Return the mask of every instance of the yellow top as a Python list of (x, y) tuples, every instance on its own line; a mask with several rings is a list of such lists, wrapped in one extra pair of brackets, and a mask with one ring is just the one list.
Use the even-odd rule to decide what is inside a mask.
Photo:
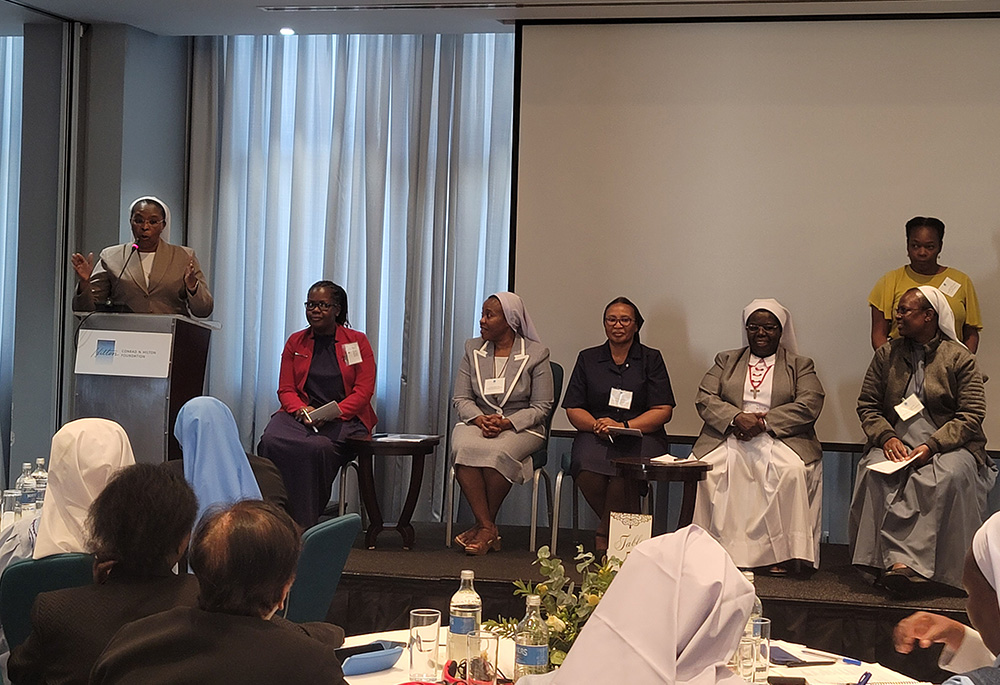
[(899, 337), (894, 314), (900, 298), (909, 289), (920, 286), (927, 285), (941, 289), (947, 278), (957, 284), (958, 288), (952, 295), (948, 295), (949, 287), (943, 290), (955, 315), (956, 331), (960, 339), (964, 338), (963, 329), (966, 324), (978, 329), (982, 328), (981, 314), (975, 290), (971, 280), (967, 275), (951, 267), (947, 267), (939, 273), (931, 276), (919, 274), (908, 265), (884, 274), (876, 284), (869, 295), (868, 302), (883, 314), (891, 323), (890, 338)]

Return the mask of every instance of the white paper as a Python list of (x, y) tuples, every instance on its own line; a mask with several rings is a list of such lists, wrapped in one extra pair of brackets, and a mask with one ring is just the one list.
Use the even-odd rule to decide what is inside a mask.
[(903, 461), (891, 461), (889, 460), (869, 465), (866, 467), (870, 470), (885, 474), (889, 474), (894, 473), (909, 465), (913, 458), (910, 458)]
[(609, 405), (614, 408), (624, 409), (626, 410), (630, 409), (633, 396), (633, 392), (617, 388), (612, 388), (610, 394)]
[(942, 283), (936, 288), (947, 296), (952, 297), (956, 294), (960, 287), (959, 283), (947, 276)]
[(502, 395), (505, 391), (505, 378), (503, 377), (498, 378), (486, 379), (484, 385), (484, 394), (491, 395)]
[(358, 342), (344, 344), (344, 350), (346, 361), (348, 365), (355, 365), (361, 363), (362, 358)]
[(920, 413), (924, 407), (922, 403), (916, 394), (911, 394), (894, 408), (901, 420), (906, 421)]
[(685, 457), (678, 457), (668, 454), (664, 454), (650, 459), (651, 462), (665, 464), (673, 464), (678, 462), (697, 461), (697, 459), (692, 455)]
[(336, 401), (332, 401), (315, 409), (311, 412), (306, 413), (307, 418), (311, 421), (316, 421), (320, 420), (327, 421), (333, 420), (340, 417), (342, 413)]

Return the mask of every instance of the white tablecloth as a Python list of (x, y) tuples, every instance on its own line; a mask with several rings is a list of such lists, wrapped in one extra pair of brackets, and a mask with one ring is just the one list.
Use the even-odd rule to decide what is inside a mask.
[[(364, 675), (347, 676), (347, 680), (353, 685), (398, 685), (409, 682), (409, 662), (408, 653), (405, 648), (398, 661), (392, 669)], [(352, 646), (363, 645), (376, 640), (390, 640), (405, 643), (409, 640), (409, 630), (399, 630), (348, 637), (345, 641), (345, 646)], [(512, 640), (501, 639), (499, 647), (499, 660), (501, 671), (508, 677), (513, 677), (514, 645)], [(439, 643), (439, 652), (442, 663), (445, 657), (445, 642), (448, 628), (441, 628)]]

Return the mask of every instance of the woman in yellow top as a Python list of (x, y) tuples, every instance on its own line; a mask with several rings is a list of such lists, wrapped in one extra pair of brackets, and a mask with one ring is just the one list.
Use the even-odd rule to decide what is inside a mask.
[(939, 265), (937, 261), (942, 249), (945, 224), (937, 218), (916, 216), (906, 223), (907, 253), (911, 264), (886, 273), (876, 284), (869, 296), (872, 316), (871, 339), (873, 349), (877, 350), (891, 338), (898, 337), (894, 314), (900, 298), (909, 289), (927, 285), (935, 287), (947, 296), (949, 304), (954, 313), (956, 331), (967, 348), (973, 353), (977, 351), (982, 324), (978, 301), (971, 279), (965, 274), (953, 268)]

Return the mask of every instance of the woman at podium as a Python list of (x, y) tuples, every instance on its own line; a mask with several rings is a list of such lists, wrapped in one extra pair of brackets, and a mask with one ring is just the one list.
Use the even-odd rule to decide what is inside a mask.
[[(377, 420), (370, 403), (374, 393), (376, 368), (372, 349), (366, 335), (349, 327), (347, 295), (343, 288), (325, 279), (311, 286), (304, 306), (309, 327), (290, 336), (283, 350), (280, 368), (278, 394), (281, 407), (271, 418), (260, 440), (258, 454), (271, 460), (281, 472), (288, 494), (289, 511), (296, 522), (306, 529), (315, 524), (329, 500), (332, 484), (338, 471), (351, 457), (344, 446), (347, 437), (369, 435)], [(340, 415), (325, 420), (312, 415), (318, 410), (323, 414), (332, 401), (337, 403)]]
[(95, 264), (94, 254), (73, 253), (71, 261), (79, 283), (72, 303), (75, 311), (92, 311), (96, 309), (137, 313), (176, 314), (205, 317), (212, 314), (214, 302), (193, 249), (167, 243), (161, 236), (169, 229), (170, 211), (166, 204), (151, 195), (134, 200), (128, 212), (134, 242), (105, 248)]

